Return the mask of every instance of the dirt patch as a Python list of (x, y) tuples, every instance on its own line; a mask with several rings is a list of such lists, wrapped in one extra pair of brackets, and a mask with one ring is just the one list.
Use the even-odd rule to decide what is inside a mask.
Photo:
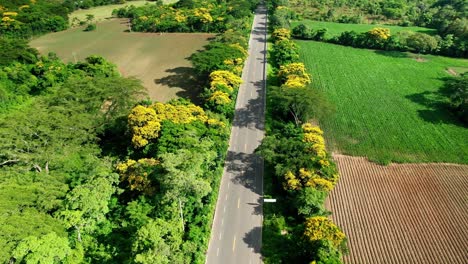
[(447, 73), (453, 76), (458, 76), (458, 74), (454, 69), (450, 68), (449, 67), (446, 71)]
[(425, 62), (429, 61), (428, 60), (420, 57), (415, 57), (417, 58), (413, 58), (418, 62), (422, 62), (420, 63)]
[(426, 263), (465, 263), (468, 258), (468, 202), (468, 166), (451, 164), (395, 164), (383, 166), (372, 163), (364, 158), (339, 155), (334, 155), (342, 178), (327, 200), (327, 208), (333, 212), (332, 218), (348, 236), (349, 255), (344, 257), (344, 263)]
[(213, 35), (212, 34), (186, 33), (131, 33), (125, 32), (128, 28), (126, 19), (115, 19), (98, 23), (96, 31), (83, 32), (83, 27), (75, 28), (65, 31), (48, 34), (30, 42), (32, 47), (40, 47), (41, 54), (46, 54), (51, 51), (67, 62), (72, 62), (76, 59), (81, 60), (90, 55), (100, 55), (116, 64), (120, 72), (125, 76), (134, 76), (142, 81), (148, 92), (151, 99), (164, 102), (177, 97), (183, 97), (196, 100), (201, 88), (196, 80), (194, 71), (188, 58), (194, 53), (202, 49)]

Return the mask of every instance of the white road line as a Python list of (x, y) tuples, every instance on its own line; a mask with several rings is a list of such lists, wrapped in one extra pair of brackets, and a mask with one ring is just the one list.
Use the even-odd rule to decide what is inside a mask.
[(228, 198), (228, 195), (226, 193), (225, 200), (229, 199)]
[(240, 208), (240, 198), (238, 198), (237, 208)]
[(224, 223), (224, 218), (222, 218), (221, 223), (222, 226)]
[(222, 233), (220, 233), (219, 235), (219, 239), (220, 241), (222, 237)]
[(244, 143), (244, 151), (246, 151), (247, 147), (246, 143), (245, 145)]
[(236, 241), (236, 236), (234, 236), (233, 244), (232, 251), (234, 252), (235, 251)]
[(217, 254), (215, 255), (219, 256), (219, 248), (217, 248)]
[(226, 206), (224, 206), (224, 212), (226, 212)]
[(251, 91), (250, 94), (251, 98), (253, 95), (253, 91)]
[(228, 182), (228, 190), (230, 186), (230, 182)]

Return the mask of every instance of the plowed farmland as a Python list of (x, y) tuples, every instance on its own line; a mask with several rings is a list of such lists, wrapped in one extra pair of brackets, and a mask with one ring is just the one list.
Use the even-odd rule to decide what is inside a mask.
[(344, 258), (345, 263), (361, 264), (398, 263), (435, 263), (467, 263), (468, 257), (468, 166), (449, 164), (393, 164), (389, 166), (383, 166), (368, 162), (365, 158), (335, 155), (341, 177), (340, 182), (327, 200), (327, 208), (333, 212), (333, 219), (348, 236), (349, 255)]

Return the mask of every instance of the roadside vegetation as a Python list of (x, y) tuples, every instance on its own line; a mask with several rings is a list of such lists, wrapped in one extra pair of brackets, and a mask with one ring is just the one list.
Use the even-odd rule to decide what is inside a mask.
[[(201, 105), (196, 105), (187, 99), (177, 99), (164, 103), (148, 100), (139, 80), (121, 77), (115, 65), (98, 56), (91, 56), (82, 61), (64, 63), (54, 53), (42, 57), (24, 41), (17, 39), (1, 38), (0, 51), (4, 56), (0, 56), (0, 170), (0, 215), (5, 216), (0, 219), (0, 261), (12, 263), (203, 263), (209, 239), (212, 219), (227, 148), (233, 107), (247, 48), (247, 39), (251, 24), (251, 14), (256, 4), (251, 2), (235, 1), (249, 10), (239, 10), (245, 15), (235, 20), (241, 24), (229, 24), (203, 51), (192, 56), (193, 66), (206, 87), (200, 95)], [(210, 5), (219, 5), (213, 1)]]
[[(345, 234), (327, 217), (330, 213), (324, 207), (324, 202), (329, 192), (334, 188), (339, 178), (337, 169), (326, 149), (322, 130), (316, 124), (317, 118), (328, 114), (333, 111), (331, 106), (318, 90), (311, 85), (314, 81), (308, 73), (304, 64), (299, 62), (298, 46), (291, 39), (291, 31), (281, 27), (273, 27), (271, 37), (272, 47), (270, 51), (270, 62), (273, 67), (269, 74), (267, 94), (267, 135), (257, 151), (265, 159), (265, 195), (277, 198), (277, 204), (264, 204), (264, 223), (262, 249), (265, 263), (340, 263), (342, 254), (347, 251)], [(276, 14), (279, 1), (271, 1), (269, 5), (270, 17)]]

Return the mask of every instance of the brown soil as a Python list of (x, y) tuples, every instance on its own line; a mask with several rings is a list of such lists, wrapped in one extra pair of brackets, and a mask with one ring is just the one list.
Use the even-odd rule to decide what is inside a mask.
[(383, 263), (435, 263), (467, 263), (468, 257), (468, 166), (449, 164), (393, 164), (389, 166), (382, 166), (370, 162), (365, 158), (335, 155), (341, 176), (341, 180), (327, 201), (327, 208), (333, 212), (333, 219), (348, 236), (349, 255), (344, 257), (344, 262), (361, 264), (368, 263), (378, 264)]
[(123, 76), (134, 76), (141, 80), (151, 99), (164, 102), (179, 97), (190, 98), (195, 101), (202, 88), (198, 81), (194, 70), (188, 58), (206, 45), (213, 36), (212, 34), (198, 33), (144, 33), (134, 32), (128, 33), (128, 23), (126, 19), (112, 19), (98, 24), (95, 31), (83, 32), (83, 27), (75, 28), (45, 35), (33, 40), (30, 44), (44, 54), (52, 51), (68, 63), (76, 60), (82, 60), (89, 55), (100, 55), (116, 64)]

